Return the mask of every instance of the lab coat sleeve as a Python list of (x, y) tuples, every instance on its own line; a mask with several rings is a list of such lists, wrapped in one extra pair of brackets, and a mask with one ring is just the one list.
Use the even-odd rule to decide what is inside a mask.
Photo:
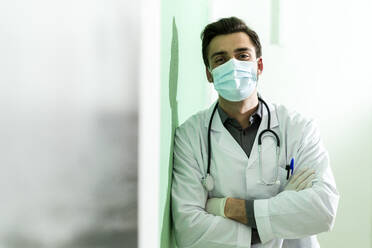
[[(172, 188), (172, 207), (173, 225), (178, 248), (185, 247), (202, 248), (237, 247), (236, 245), (239, 225), (241, 224), (232, 220), (222, 217), (213, 215), (206, 212), (205, 207), (208, 195), (201, 182), (202, 174), (192, 151), (192, 147), (184, 131), (177, 128), (175, 137)], [(247, 247), (249, 247), (250, 241), (250, 236), (247, 240)], [(242, 227), (249, 230), (249, 227)]]
[(316, 174), (316, 178), (313, 182), (312, 187), (298, 192), (294, 191), (284, 191), (269, 199), (265, 199), (255, 200), (254, 207), (257, 228), (262, 242), (265, 243), (275, 238), (292, 239), (297, 239), (331, 230), (334, 224), (339, 199), (339, 195), (336, 189), (335, 181), (330, 166), (328, 154), (321, 141), (319, 131), (317, 127), (313, 121), (309, 121), (304, 127), (302, 131), (302, 137), (296, 150), (297, 154), (295, 156), (295, 173), (300, 169), (308, 167), (314, 169)]

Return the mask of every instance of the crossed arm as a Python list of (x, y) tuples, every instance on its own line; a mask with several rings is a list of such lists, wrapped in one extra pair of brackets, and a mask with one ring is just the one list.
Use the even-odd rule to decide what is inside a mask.
[[(237, 198), (225, 197), (227, 198), (214, 198), (208, 199), (206, 206), (206, 211), (211, 214), (228, 218), (236, 221), (243, 224), (256, 228), (256, 224), (254, 218), (254, 200), (235, 199)], [(304, 189), (312, 187), (312, 182), (315, 178), (315, 170), (305, 169), (293, 175), (284, 189), (284, 191), (289, 190), (296, 191), (300, 191)]]

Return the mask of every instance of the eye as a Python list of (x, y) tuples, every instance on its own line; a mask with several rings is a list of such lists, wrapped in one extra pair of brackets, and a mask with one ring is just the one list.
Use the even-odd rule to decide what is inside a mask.
[(223, 57), (219, 57), (215, 59), (215, 64), (220, 64), (224, 62), (224, 58)]
[(238, 59), (243, 60), (248, 60), (250, 57), (250, 55), (246, 53), (242, 53), (244, 54), (240, 54), (238, 55)]

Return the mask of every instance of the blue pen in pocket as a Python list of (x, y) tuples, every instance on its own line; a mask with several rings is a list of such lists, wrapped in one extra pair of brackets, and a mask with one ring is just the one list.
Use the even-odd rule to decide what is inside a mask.
[(290, 165), (286, 165), (287, 175), (287, 181), (289, 178), (289, 174), (291, 170), (291, 175), (293, 175), (294, 167), (294, 158), (292, 158), (290, 162)]

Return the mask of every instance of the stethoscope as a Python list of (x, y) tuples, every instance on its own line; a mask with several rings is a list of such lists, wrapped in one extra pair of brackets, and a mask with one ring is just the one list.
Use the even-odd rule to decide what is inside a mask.
[[(280, 184), (280, 181), (278, 181), (279, 171), (279, 159), (280, 145), (280, 141), (279, 137), (275, 131), (270, 128), (271, 120), (271, 115), (270, 110), (266, 102), (262, 98), (258, 97), (258, 100), (262, 102), (267, 110), (268, 114), (268, 124), (266, 129), (260, 132), (258, 137), (259, 167), (259, 171), (262, 184), (269, 185)], [(276, 174), (273, 181), (269, 182), (263, 179), (262, 172), (262, 152), (261, 148), (263, 136), (266, 133), (271, 133), (275, 137), (276, 143), (276, 157), (277, 167)], [(217, 102), (212, 112), (209, 123), (208, 130), (208, 165), (207, 172), (206, 176), (202, 178), (202, 183), (207, 191), (212, 191), (214, 187), (214, 178), (210, 175), (211, 155), (211, 126), (213, 118), (218, 106), (218, 102)]]

